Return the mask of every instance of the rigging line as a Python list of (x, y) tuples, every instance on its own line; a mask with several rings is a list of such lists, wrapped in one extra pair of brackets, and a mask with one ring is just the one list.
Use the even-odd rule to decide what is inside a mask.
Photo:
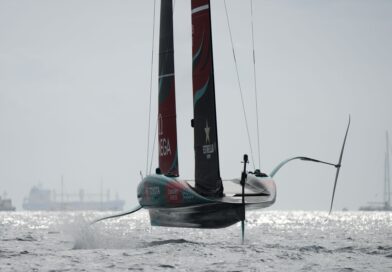
[(246, 114), (245, 107), (242, 90), (240, 80), (237, 62), (235, 52), (232, 36), (231, 30), (228, 13), (227, 9), (226, 0), (224, 0), (224, 3), (227, 21), (229, 32), (232, 49), (235, 65), (237, 77), (237, 80), (239, 88), (242, 106), (245, 122), (250, 149), (252, 160), (253, 167), (255, 168), (254, 158), (253, 154), (253, 150), (250, 136), (248, 123)]
[(253, 56), (253, 62), (254, 82), (254, 89), (255, 97), (256, 117), (257, 134), (258, 154), (258, 166), (259, 170), (261, 166), (260, 153), (261, 152), (260, 145), (260, 139), (259, 120), (258, 100), (257, 91), (257, 87), (256, 68), (256, 64), (255, 49), (254, 32), (254, 28), (253, 9), (253, 0), (250, 0), (251, 12), (251, 24), (252, 36)]
[(151, 116), (151, 111), (152, 91), (153, 71), (154, 58), (154, 54), (155, 34), (155, 27), (156, 7), (156, 0), (154, 0), (154, 7), (153, 18), (152, 37), (152, 43), (151, 58), (151, 62), (150, 81), (150, 86), (149, 105), (148, 121), (147, 150), (146, 169), (146, 173), (147, 175), (149, 161), (150, 157), (149, 158), (150, 138)]
[(151, 159), (150, 163), (149, 174), (151, 174), (152, 163), (153, 159), (153, 155), (155, 151), (155, 146), (157, 134), (158, 122), (158, 117), (156, 118), (155, 133), (154, 131), (153, 145), (151, 155)]

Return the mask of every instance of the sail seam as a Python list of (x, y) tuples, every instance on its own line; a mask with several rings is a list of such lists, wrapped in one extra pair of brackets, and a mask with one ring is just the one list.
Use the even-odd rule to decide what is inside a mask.
[(163, 78), (175, 76), (175, 74), (174, 73), (170, 73), (170, 74), (159, 75), (159, 79), (162, 79)]
[(198, 13), (198, 12), (209, 9), (209, 4), (207, 4), (202, 6), (201, 6), (193, 9), (192, 12), (192, 14)]

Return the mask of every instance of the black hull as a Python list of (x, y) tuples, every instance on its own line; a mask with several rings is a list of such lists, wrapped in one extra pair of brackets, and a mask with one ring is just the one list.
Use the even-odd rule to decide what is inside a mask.
[(178, 227), (201, 228), (214, 229), (227, 227), (241, 221), (243, 210), (243, 206), (237, 204), (216, 203), (200, 206), (183, 208), (161, 209), (155, 209), (149, 210), (150, 215), (151, 225), (155, 226)]

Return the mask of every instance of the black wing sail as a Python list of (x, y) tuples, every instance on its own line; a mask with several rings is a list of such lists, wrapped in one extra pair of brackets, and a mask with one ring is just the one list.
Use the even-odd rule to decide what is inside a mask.
[(193, 90), (194, 118), (193, 122), (194, 132), (195, 166), (195, 177), (196, 189), (203, 195), (220, 197), (223, 193), (223, 187), (220, 175), (219, 166), (218, 146), (214, 81), (213, 60), (211, 25), (210, 4), (210, 0), (192, 0), (192, 37), (193, 59)]

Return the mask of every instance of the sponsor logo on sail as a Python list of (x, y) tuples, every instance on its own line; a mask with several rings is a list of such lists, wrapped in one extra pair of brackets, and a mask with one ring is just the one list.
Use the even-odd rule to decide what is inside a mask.
[(160, 142), (160, 156), (167, 156), (172, 154), (170, 144), (170, 142), (168, 138), (161, 138), (159, 142)]
[(163, 123), (162, 116), (160, 113), (158, 117), (159, 133), (159, 154), (162, 158), (162, 156), (167, 156), (172, 154), (171, 149), (169, 138), (166, 138), (162, 135), (164, 135), (163, 130)]
[(160, 113), (158, 117), (159, 135), (163, 135), (163, 121), (162, 116)]

